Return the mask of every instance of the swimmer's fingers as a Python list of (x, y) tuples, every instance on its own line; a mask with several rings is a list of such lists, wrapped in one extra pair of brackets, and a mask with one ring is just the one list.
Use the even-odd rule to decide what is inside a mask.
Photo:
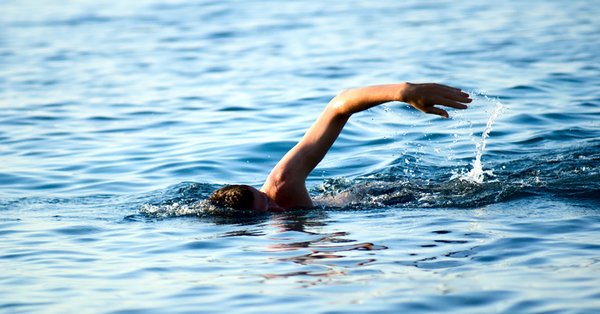
[(431, 106), (433, 107), (429, 107), (425, 112), (429, 114), (433, 114), (438, 115), (444, 118), (449, 118), (448, 112), (442, 109), (435, 107)]
[(466, 103), (470, 103), (472, 101), (467, 93), (462, 92), (462, 90), (445, 85), (433, 83), (415, 84), (409, 83), (407, 91), (405, 95), (404, 101), (410, 104), (417, 109), (426, 113), (438, 115), (448, 119), (449, 116), (446, 110), (434, 106), (436, 105), (459, 109), (466, 109), (467, 107)]
[(444, 106), (453, 108), (458, 109), (467, 109), (468, 107), (464, 104), (458, 101), (444, 97), (438, 96), (436, 96), (433, 100), (434, 104), (438, 104)]
[[(472, 102), (472, 100), (468, 94), (461, 91), (445, 91), (440, 94), (440, 95), (456, 102), (463, 103), (468, 103)], [(462, 109), (466, 108), (465, 106), (464, 108), (460, 108)]]
[(458, 109), (467, 109), (467, 105), (457, 101), (441, 96), (437, 96), (432, 99), (433, 103), (429, 105), (424, 108), (424, 112), (441, 116), (445, 118), (449, 118), (449, 114), (446, 110), (433, 106), (438, 105)]
[(460, 89), (445, 85), (434, 83), (433, 86), (435, 86), (437, 89), (436, 93), (441, 96), (454, 100), (458, 102), (466, 103), (470, 103), (472, 101), (469, 94), (464, 92)]

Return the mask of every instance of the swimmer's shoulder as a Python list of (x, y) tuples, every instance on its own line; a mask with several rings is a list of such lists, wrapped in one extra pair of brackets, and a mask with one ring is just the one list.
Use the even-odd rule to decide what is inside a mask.
[(271, 180), (267, 179), (261, 190), (263, 192), (281, 207), (286, 209), (305, 208), (309, 208), (313, 207), (313, 202), (307, 190), (303, 180), (296, 181), (292, 180), (285, 181)]

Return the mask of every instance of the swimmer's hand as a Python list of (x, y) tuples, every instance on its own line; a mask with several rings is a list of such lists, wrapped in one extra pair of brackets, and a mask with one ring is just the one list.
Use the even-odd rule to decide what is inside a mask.
[(472, 100), (467, 93), (464, 92), (459, 89), (444, 85), (433, 83), (416, 84), (412, 83), (405, 83), (400, 90), (399, 100), (409, 104), (415, 108), (425, 113), (434, 114), (447, 118), (449, 117), (448, 112), (445, 110), (434, 106), (439, 105), (459, 109), (466, 109), (467, 107), (466, 103), (470, 103)]
[(467, 109), (466, 103), (472, 102), (467, 93), (463, 92), (459, 89), (440, 84), (432, 83), (414, 84), (416, 83), (401, 83), (397, 84), (376, 85), (351, 89), (344, 91), (336, 96), (329, 104), (339, 114), (348, 117), (353, 114), (363, 111), (386, 102), (395, 101), (401, 101), (409, 104), (422, 112), (439, 115), (448, 119), (448, 113), (444, 110), (434, 106), (438, 105), (460, 109)]

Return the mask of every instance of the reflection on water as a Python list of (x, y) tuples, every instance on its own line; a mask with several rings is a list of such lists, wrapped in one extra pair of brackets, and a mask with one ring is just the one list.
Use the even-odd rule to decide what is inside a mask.
[[(206, 310), (225, 307), (231, 309), (254, 304), (262, 309), (277, 305), (298, 311), (310, 304), (332, 310), (358, 304), (375, 311), (412, 311), (419, 308), (465, 310), (492, 310), (499, 306), (519, 312), (551, 307), (591, 309), (599, 281), (592, 275), (598, 271), (600, 246), (595, 243), (600, 223), (593, 200), (549, 200), (542, 196), (497, 203), (475, 209), (439, 208), (324, 209), (266, 216), (232, 217), (210, 216), (155, 217), (136, 212), (123, 220), (123, 215), (139, 209), (145, 200), (129, 200), (128, 210), (107, 210), (88, 200), (47, 203), (25, 216), (17, 211), (5, 211), (0, 226), (0, 233), (9, 238), (24, 238), (22, 247), (0, 241), (1, 259), (26, 272), (16, 277), (10, 268), (0, 279), (14, 287), (25, 287), (37, 293), (62, 290), (96, 293), (103, 297), (92, 305), (112, 299), (100, 291), (123, 292), (121, 283), (128, 283), (127, 291), (142, 295), (146, 303), (151, 305), (159, 291), (171, 291), (161, 297), (168, 305), (153, 304), (152, 308), (187, 311), (196, 306)], [(44, 304), (30, 303), (22, 308), (37, 309), (61, 304), (59, 300)], [(15, 299), (22, 292), (3, 290), (4, 297)], [(11, 204), (20, 208), (32, 200), (20, 200)], [(137, 306), (122, 304), (110, 307), (116, 310)], [(90, 301), (81, 294), (77, 304)], [(46, 282), (46, 286), (30, 285), (40, 280)], [(568, 300), (560, 298), (566, 291), (572, 295)], [(53, 219), (46, 216), (48, 209), (54, 214)], [(301, 300), (296, 303), (284, 302), (289, 299)], [(526, 306), (531, 300), (538, 304)]]
[[(342, 252), (355, 251), (374, 251), (388, 249), (384, 246), (381, 246), (370, 243), (350, 243), (355, 241), (343, 237), (349, 235), (343, 231), (322, 236), (320, 234), (318, 238), (312, 240), (297, 242), (287, 242), (275, 244), (268, 247), (268, 251), (277, 252), (285, 251), (290, 252), (300, 251), (301, 255), (296, 255), (278, 259), (279, 262), (291, 262), (303, 265), (314, 265), (323, 267), (328, 270), (324, 272), (299, 271), (281, 274), (264, 274), (269, 279), (294, 276), (323, 276), (327, 277), (334, 276), (345, 275), (344, 268), (352, 268), (366, 265), (376, 261), (375, 257), (364, 259), (354, 259), (348, 260)], [(295, 239), (278, 237), (273, 239), (279, 241), (285, 240), (289, 241)]]

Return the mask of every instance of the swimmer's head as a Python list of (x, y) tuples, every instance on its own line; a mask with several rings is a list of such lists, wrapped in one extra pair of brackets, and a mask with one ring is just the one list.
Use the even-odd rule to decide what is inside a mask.
[(241, 211), (248, 210), (261, 212), (265, 212), (272, 209), (272, 203), (265, 194), (250, 186), (246, 185), (228, 185), (214, 192), (208, 199), (209, 202), (214, 205), (219, 207), (230, 208)]

